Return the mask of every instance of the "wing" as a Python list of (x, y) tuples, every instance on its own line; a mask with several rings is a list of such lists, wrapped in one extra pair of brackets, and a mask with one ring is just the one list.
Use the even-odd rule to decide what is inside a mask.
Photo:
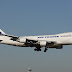
[(38, 44), (38, 46), (43, 47), (53, 46), (57, 43), (56, 42), (52, 41), (45, 41), (41, 40), (37, 41), (39, 40), (34, 40), (26, 39), (26, 40), (25, 44), (29, 46), (34, 46), (35, 48)]

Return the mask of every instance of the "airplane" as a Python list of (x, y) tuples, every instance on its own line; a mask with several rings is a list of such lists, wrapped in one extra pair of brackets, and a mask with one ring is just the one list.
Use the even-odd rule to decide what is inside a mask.
[(47, 52), (48, 48), (52, 48), (61, 49), (63, 48), (63, 45), (72, 45), (72, 32), (63, 33), (52, 35), (45, 35), (31, 36), (19, 36), (21, 37), (17, 36), (9, 35), (4, 32), (0, 29), (0, 36), (1, 34), (0, 39), (0, 43), (3, 44), (11, 45), (15, 46), (24, 47), (35, 47), (34, 51), (41, 51), (41, 48), (44, 47), (45, 47), (44, 52)]

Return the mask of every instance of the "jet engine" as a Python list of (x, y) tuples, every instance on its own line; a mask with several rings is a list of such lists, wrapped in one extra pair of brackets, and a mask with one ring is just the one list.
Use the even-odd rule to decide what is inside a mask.
[(16, 40), (19, 42), (24, 43), (26, 42), (26, 38), (21, 38)]
[(49, 43), (45, 41), (41, 41), (39, 42), (40, 46), (47, 46), (48, 44)]
[(58, 45), (57, 47), (56, 45), (56, 49), (62, 49), (64, 47), (62, 45)]

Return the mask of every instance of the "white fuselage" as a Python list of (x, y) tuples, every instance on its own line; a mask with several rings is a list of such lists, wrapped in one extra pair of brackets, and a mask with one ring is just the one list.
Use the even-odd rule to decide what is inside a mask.
[[(72, 45), (72, 32), (68, 32), (70, 33), (65, 33), (53, 35), (47, 35), (33, 36), (29, 36), (19, 37), (19, 39), (24, 39), (25, 38), (31, 40), (35, 40), (40, 42), (41, 41), (45, 41), (49, 42), (53, 41), (51, 42), (56, 42), (56, 45), (60, 45), (58, 44), (63, 45)], [(0, 40), (2, 40), (0, 43), (9, 45), (20, 46), (25, 46), (24, 43), (11, 40), (10, 41), (10, 37), (4, 36), (0, 36)]]
[(10, 40), (10, 37), (4, 36), (0, 36), (0, 40), (4, 40), (0, 42), (3, 44), (11, 45), (18, 46), (23, 46), (24, 44), (25, 43), (20, 43), (16, 41)]

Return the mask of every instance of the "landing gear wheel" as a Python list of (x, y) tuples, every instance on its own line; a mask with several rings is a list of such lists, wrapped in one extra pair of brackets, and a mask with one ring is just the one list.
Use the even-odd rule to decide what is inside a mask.
[(45, 48), (44, 52), (47, 52), (47, 48)]
[(41, 49), (40, 50), (41, 52)]
[(41, 51), (41, 49), (39, 48), (35, 48), (34, 51)]
[(43, 51), (46, 52), (46, 50)]
[(41, 49), (37, 49), (37, 51), (41, 51)]
[(34, 49), (34, 51), (37, 51), (37, 49)]

